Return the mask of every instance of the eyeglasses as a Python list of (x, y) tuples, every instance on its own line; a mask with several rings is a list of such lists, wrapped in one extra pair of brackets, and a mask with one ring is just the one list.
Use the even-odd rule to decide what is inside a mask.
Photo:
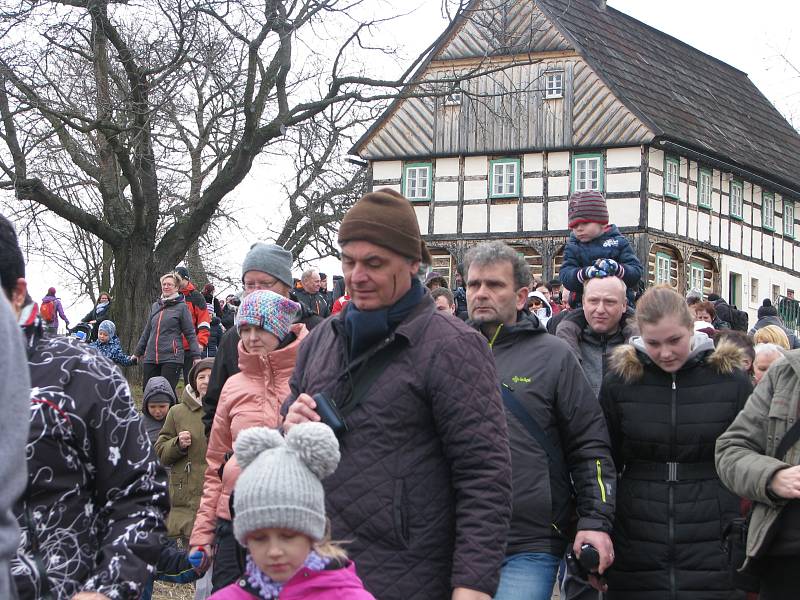
[(244, 289), (248, 291), (264, 290), (271, 291), (278, 284), (277, 280), (272, 282), (248, 282), (244, 283)]

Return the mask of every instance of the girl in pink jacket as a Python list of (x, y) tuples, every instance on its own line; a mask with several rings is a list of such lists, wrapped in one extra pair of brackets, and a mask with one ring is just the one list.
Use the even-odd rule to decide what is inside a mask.
[(245, 297), (237, 315), (236, 325), (240, 334), (239, 351), (239, 372), (227, 380), (221, 394), (209, 439), (206, 457), (207, 466), (203, 486), (203, 493), (190, 539), (191, 553), (201, 550), (208, 559), (213, 558), (212, 587), (215, 591), (238, 579), (242, 572), (239, 549), (233, 535), (229, 505), (230, 494), (240, 473), (240, 466), (233, 450), (239, 431), (256, 426), (277, 428), (281, 425), (280, 406), (289, 393), (289, 380), (294, 369), (299, 344), (307, 334), (305, 325), (292, 323), (300, 310), (300, 305), (271, 291), (256, 291)]
[(236, 538), (248, 551), (246, 571), (242, 578), (212, 595), (210, 600), (376, 600), (364, 588), (352, 562), (348, 561), (344, 551), (327, 540), (324, 493), (320, 480), (335, 471), (340, 457), (338, 442), (331, 429), (322, 423), (310, 422), (293, 426), (285, 440), (276, 430), (260, 427), (242, 431), (235, 443), (236, 454), (243, 471), (237, 482), (234, 497), (234, 533)]

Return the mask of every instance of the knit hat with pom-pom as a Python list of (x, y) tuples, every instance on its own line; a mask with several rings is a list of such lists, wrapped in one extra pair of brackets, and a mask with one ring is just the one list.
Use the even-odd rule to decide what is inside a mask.
[(334, 472), (340, 459), (339, 444), (333, 432), (325, 423), (309, 422), (293, 426), (285, 438), (276, 430), (264, 427), (249, 428), (240, 432), (234, 445), (235, 455), (243, 470), (236, 483), (234, 494), (234, 536), (244, 546), (249, 533), (266, 528), (282, 528), (302, 533), (317, 541), (323, 539), (326, 524), (324, 494), (321, 480)]

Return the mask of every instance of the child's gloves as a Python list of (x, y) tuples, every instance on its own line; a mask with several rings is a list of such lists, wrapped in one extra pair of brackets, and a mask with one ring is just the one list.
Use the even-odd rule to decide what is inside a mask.
[(581, 270), (582, 278), (583, 281), (587, 280), (591, 278), (602, 278), (607, 276), (609, 274), (604, 270), (600, 269), (595, 266), (589, 266), (591, 267), (586, 267)]
[(603, 271), (609, 276), (619, 275), (618, 274), (620, 270), (620, 266), (618, 262), (612, 259), (607, 258), (603, 258), (596, 261), (594, 266)]

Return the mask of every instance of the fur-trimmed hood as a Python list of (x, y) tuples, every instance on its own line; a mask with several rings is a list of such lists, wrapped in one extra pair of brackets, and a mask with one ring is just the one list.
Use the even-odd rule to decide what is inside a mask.
[[(744, 352), (735, 344), (729, 341), (723, 341), (715, 348), (712, 340), (704, 332), (693, 335), (692, 342), (692, 350), (681, 369), (688, 368), (699, 362), (704, 362), (721, 374), (732, 374), (736, 368), (741, 368), (745, 357)], [(623, 379), (625, 383), (633, 383), (642, 377), (646, 365), (655, 365), (647, 354), (641, 337), (637, 336), (631, 339), (629, 343), (618, 347), (613, 351), (610, 363), (611, 371)]]

